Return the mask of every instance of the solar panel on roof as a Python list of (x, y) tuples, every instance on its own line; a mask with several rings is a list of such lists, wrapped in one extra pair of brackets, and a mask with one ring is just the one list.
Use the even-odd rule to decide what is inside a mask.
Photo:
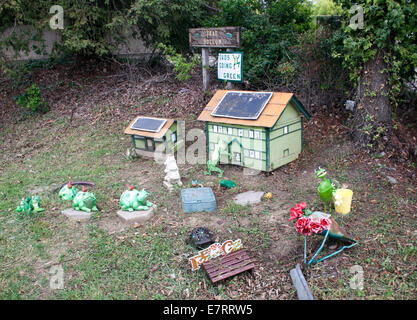
[(167, 120), (165, 119), (160, 119), (144, 117), (139, 117), (131, 127), (131, 129), (143, 131), (155, 132), (159, 132), (165, 124)]
[(211, 114), (212, 116), (219, 117), (225, 117), (230, 118), (243, 119), (256, 120), (262, 112), (266, 105), (269, 101), (272, 96), (273, 92), (248, 92), (228, 91), (224, 96)]

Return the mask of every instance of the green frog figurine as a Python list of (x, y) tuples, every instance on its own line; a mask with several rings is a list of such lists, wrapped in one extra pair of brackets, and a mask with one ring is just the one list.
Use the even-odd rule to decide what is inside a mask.
[(329, 207), (329, 212), (331, 212), (331, 203), (333, 196), (334, 192), (336, 191), (336, 187), (334, 183), (328, 178), (326, 178), (327, 174), (326, 170), (320, 167), (314, 171), (317, 177), (322, 179), (318, 188), (318, 192), (320, 197), (324, 204), (324, 211), (327, 212), (326, 206), (328, 205)]
[(128, 185), (127, 184), (128, 190), (124, 191), (120, 199), (120, 204), (123, 211), (131, 211), (148, 210), (154, 205), (147, 200), (149, 193), (143, 189), (139, 191), (132, 186)]
[(59, 198), (62, 200), (70, 200), (72, 201), (78, 192), (78, 190), (73, 186), (72, 185), (70, 180), (69, 183), (67, 185), (63, 186), (59, 192)]
[(83, 185), (83, 191), (79, 191), (75, 196), (73, 200), (73, 207), (75, 210), (79, 210), (87, 212), (95, 211), (99, 211), (96, 205), (96, 198), (94, 194), (90, 192), (87, 192), (86, 188)]
[(28, 216), (29, 216), (34, 212), (41, 212), (45, 211), (45, 209), (40, 207), (40, 197), (36, 195), (37, 196), (32, 197), (28, 196), (27, 197), (22, 199), (19, 205), (15, 210), (19, 213), (23, 213)]

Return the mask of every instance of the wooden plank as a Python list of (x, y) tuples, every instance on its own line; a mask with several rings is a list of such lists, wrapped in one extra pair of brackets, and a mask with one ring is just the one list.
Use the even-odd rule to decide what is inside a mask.
[(210, 267), (213, 265), (218, 265), (219, 263), (223, 263), (223, 264), (229, 260), (234, 258), (237, 257), (243, 256), (248, 257), (246, 250), (242, 249), (236, 251), (223, 256), (220, 256), (210, 261), (203, 264), (204, 267)]
[(238, 268), (234, 268), (222, 270), (221, 272), (215, 273), (208, 273), (210, 280), (214, 283), (218, 281), (223, 280), (236, 275), (252, 269), (255, 267), (254, 263), (250, 262), (249, 263), (242, 265)]
[(254, 262), (248, 255), (244, 249), (240, 249), (240, 250), (214, 259), (202, 265), (203, 268), (206, 272), (210, 280), (214, 283), (249, 270), (251, 270), (255, 267)]
[(249, 259), (249, 257), (245, 252), (241, 253), (235, 254), (232, 253), (227, 255), (204, 264), (206, 270), (210, 270), (214, 268), (218, 268), (220, 264), (221, 265), (226, 265), (236, 263), (246, 259)]
[(216, 107), (221, 100), (223, 98), (227, 91), (225, 90), (217, 90), (216, 92), (208, 103), (207, 106)]
[(217, 267), (212, 268), (209, 270), (205, 269), (208, 274), (212, 277), (216, 277), (222, 274), (236, 270), (239, 270), (245, 267), (245, 266), (253, 264), (253, 261), (249, 259), (243, 259), (234, 264), (228, 265), (221, 265)]
[(288, 103), (291, 99), (293, 95), (293, 93), (281, 92), (275, 92), (269, 101), (269, 103), (272, 103), (283, 104), (287, 105)]
[(226, 279), (230, 277), (244, 272), (252, 269), (255, 267), (254, 264), (252, 264), (242, 269), (236, 270), (211, 279), (213, 283), (215, 283), (222, 280)]
[(189, 43), (191, 47), (207, 47), (230, 48), (237, 48), (241, 46), (241, 36), (240, 27), (221, 27), (219, 28), (193, 28), (189, 29)]

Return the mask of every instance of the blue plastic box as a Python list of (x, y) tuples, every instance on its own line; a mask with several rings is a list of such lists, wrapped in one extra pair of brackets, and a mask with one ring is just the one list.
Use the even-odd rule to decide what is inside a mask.
[(188, 213), (195, 212), (211, 212), (216, 211), (217, 206), (215, 197), (213, 192), (211, 188), (207, 187), (203, 187), (201, 188), (192, 188), (182, 189), (181, 192), (182, 207), (184, 212)]

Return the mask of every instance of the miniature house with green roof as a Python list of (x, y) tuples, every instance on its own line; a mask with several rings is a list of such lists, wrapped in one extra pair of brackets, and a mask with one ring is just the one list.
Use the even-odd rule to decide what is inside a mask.
[(198, 120), (206, 122), (206, 127), (208, 154), (210, 160), (220, 156), (220, 163), (227, 163), (268, 172), (295, 160), (302, 151), (303, 145), (303, 124), (304, 118), (309, 120), (311, 116), (293, 93), (273, 92), (262, 92), (240, 91), (218, 90), (201, 113)]
[(153, 157), (155, 153), (166, 154), (173, 153), (178, 139), (177, 132), (177, 122), (172, 119), (166, 119), (150, 117), (138, 116), (130, 122), (129, 126), (125, 129), (124, 133), (130, 135), (132, 139), (134, 149), (138, 155)]

